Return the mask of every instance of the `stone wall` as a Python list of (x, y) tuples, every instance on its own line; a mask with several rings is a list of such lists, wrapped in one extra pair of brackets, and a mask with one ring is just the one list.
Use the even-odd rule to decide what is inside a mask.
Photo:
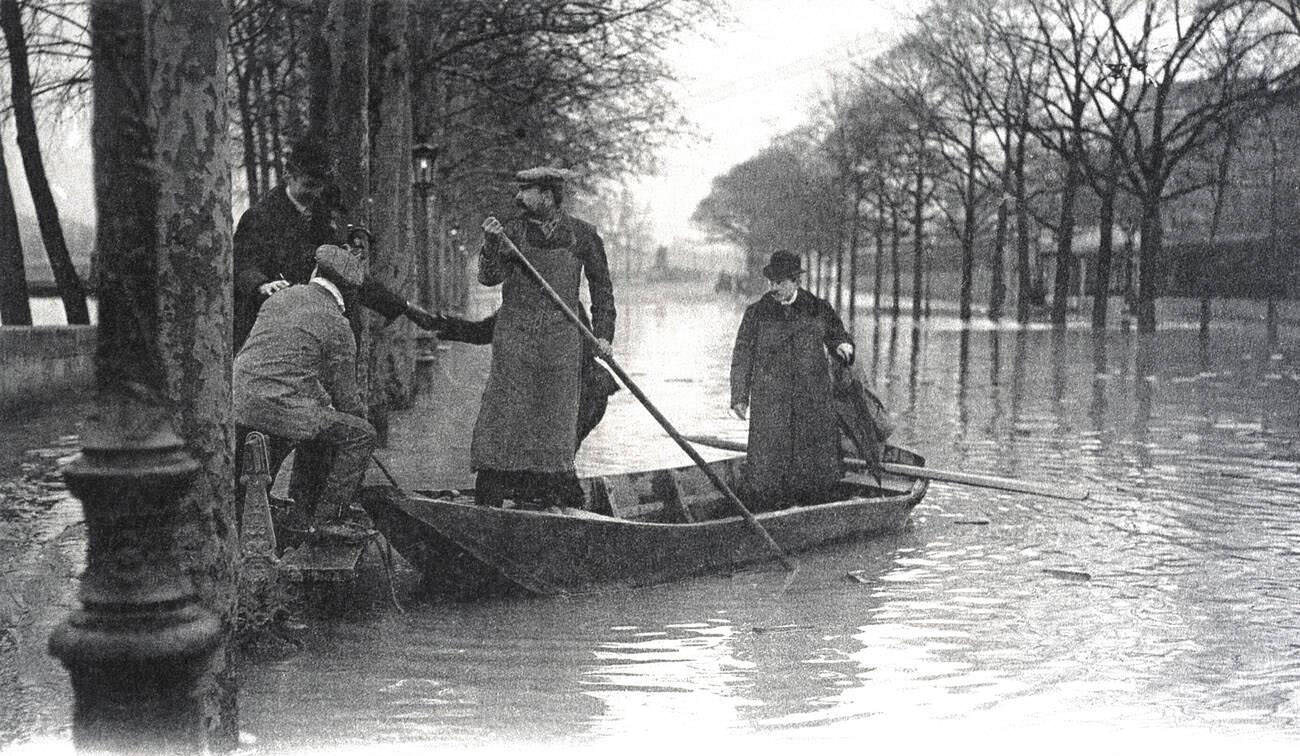
[(0, 326), (0, 407), (10, 407), (27, 402), (38, 403), (56, 400), (60, 395), (90, 388), (94, 382), (94, 353), (96, 328), (92, 326)]

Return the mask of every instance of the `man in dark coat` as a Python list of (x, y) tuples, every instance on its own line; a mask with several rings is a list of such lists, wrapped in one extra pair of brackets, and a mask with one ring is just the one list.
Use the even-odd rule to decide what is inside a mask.
[(841, 477), (838, 427), (832, 403), (828, 353), (848, 365), (853, 359), (853, 345), (837, 314), (828, 303), (797, 285), (803, 271), (798, 257), (784, 250), (775, 252), (762, 272), (769, 282), (769, 292), (745, 310), (735, 343), (731, 368), (731, 403), (733, 412), (742, 419), (749, 415), (749, 435), (744, 488), (748, 499), (760, 510), (817, 502)]
[(577, 308), (582, 277), (586, 277), (590, 293), (592, 333), (600, 340), (599, 352), (609, 355), (614, 332), (615, 304), (603, 242), (593, 226), (571, 216), (562, 210), (563, 186), (570, 172), (545, 166), (516, 173), (517, 199), (525, 217), (504, 224), (494, 217), (484, 219), (484, 243), (479, 256), (479, 282), (488, 286), (502, 285), (502, 305), (494, 325), (492, 363), (471, 445), (471, 464), (477, 472), (476, 492), (478, 503), (498, 507), (506, 497), (536, 501), (543, 506), (581, 507), (585, 503), (574, 469), (583, 347), (581, 334), (518, 261), (500, 237), (507, 237), (571, 310)]
[(233, 405), (235, 420), (242, 430), (256, 430), (291, 442), (298, 448), (290, 489), (300, 513), (313, 515), (313, 525), (319, 528), (341, 518), (357, 493), (376, 441), (376, 431), (365, 419), (365, 410), (356, 381), (356, 343), (344, 310), (345, 292), (361, 284), (365, 264), (348, 250), (326, 244), (317, 251), (318, 262), (307, 283), (294, 285), (269, 298), (259, 312), (251, 333), (236, 357), (233, 370)]
[[(619, 386), (608, 370), (600, 366), (595, 359), (594, 349), (584, 339), (579, 404), (576, 434), (576, 448), (580, 448), (582, 442), (602, 419), (607, 408), (609, 396), (618, 391)], [(435, 331), (440, 339), (478, 345), (491, 345), (498, 313), (477, 321), (471, 321), (439, 313), (436, 317)], [(580, 319), (590, 328), (590, 320), (585, 308), (580, 306), (576, 311)]]
[[(237, 353), (246, 339), (261, 306), (272, 294), (291, 285), (306, 283), (315, 265), (314, 253), (319, 246), (342, 242), (334, 221), (335, 202), (327, 149), (315, 139), (307, 138), (294, 146), (286, 165), (286, 182), (274, 188), (241, 216), (233, 238), (234, 300), (233, 348)], [(368, 275), (348, 298), (392, 320), (404, 314), (424, 330), (432, 328), (431, 318)]]

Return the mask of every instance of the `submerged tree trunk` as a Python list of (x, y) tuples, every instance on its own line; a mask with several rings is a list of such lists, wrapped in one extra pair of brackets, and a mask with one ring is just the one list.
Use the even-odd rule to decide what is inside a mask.
[(1107, 176), (1107, 184), (1101, 194), (1101, 202), (1099, 212), (1099, 238), (1095, 271), (1094, 300), (1091, 321), (1093, 331), (1105, 331), (1107, 321), (1113, 249), (1113, 239), (1114, 207), (1117, 187), (1113, 180), (1114, 174), (1112, 158), (1112, 169)]
[(923, 261), (924, 187), (923, 180), (925, 175), (918, 170), (916, 175), (913, 196), (913, 216), (912, 220), (913, 252), (912, 311), (913, 320), (920, 320), (922, 315), (923, 297)]
[(0, 143), (0, 325), (32, 325), (32, 320), (21, 235), (9, 181), (4, 147)]
[(1161, 267), (1160, 260), (1162, 253), (1163, 224), (1159, 191), (1155, 191), (1154, 196), (1150, 195), (1142, 198), (1142, 229), (1139, 250), (1140, 265), (1138, 275), (1137, 315), (1139, 333), (1154, 333), (1156, 329), (1155, 305), (1158, 294)]
[(860, 241), (861, 209), (863, 190), (860, 179), (855, 178), (853, 200), (854, 204), (850, 216), (850, 229), (848, 245), (849, 274), (848, 291), (848, 319), (853, 320), (856, 314), (856, 300), (858, 277), (858, 248)]
[(976, 185), (978, 134), (976, 122), (972, 119), (969, 125), (969, 140), (966, 146), (967, 176), (963, 196), (963, 226), (961, 244), (961, 277), (959, 303), (960, 319), (964, 322), (971, 320), (972, 302), (974, 253), (976, 230)]
[(1198, 281), (1199, 307), (1199, 333), (1203, 343), (1209, 333), (1211, 317), (1211, 299), (1213, 294), (1212, 279), (1212, 269), (1217, 259), (1215, 251), (1227, 192), (1227, 179), (1232, 157), (1236, 142), (1237, 132), (1235, 128), (1230, 131), (1216, 165), (1215, 181), (1212, 186), (1213, 200), (1207, 249), (1199, 261)]
[(901, 269), (900, 258), (901, 232), (898, 208), (891, 208), (891, 261), (892, 283), (892, 302), (891, 313), (896, 319), (901, 311)]
[(1072, 247), (1074, 231), (1076, 195), (1081, 179), (1080, 167), (1078, 161), (1080, 152), (1072, 150), (1065, 158), (1066, 173), (1060, 202), (1051, 319), (1054, 326), (1061, 327), (1066, 324), (1069, 289), (1069, 283), (1073, 259)]
[(9, 53), (11, 76), (11, 95), (13, 103), (17, 141), (47, 256), (64, 305), (68, 324), (89, 324), (89, 314), (84, 286), (73, 265), (62, 230), (56, 203), (50, 189), (42, 157), (32, 98), (32, 88), (28, 66), (27, 49), (17, 0), (0, 0), (0, 23)]
[(1013, 173), (1014, 178), (1016, 218), (1017, 284), (1017, 322), (1027, 324), (1030, 314), (1030, 291), (1032, 287), (1030, 276), (1030, 237), (1028, 210), (1026, 199), (1025, 159), (1026, 135), (1022, 131), (1018, 139)]
[(879, 313), (882, 305), (883, 266), (884, 246), (883, 207), (878, 206), (877, 214), (873, 231), (874, 235), (875, 256), (873, 274), (873, 313)]
[[(413, 143), (410, 94), (410, 57), (406, 37), (410, 9), (409, 0), (379, 0), (375, 5), (376, 48), (373, 52), (377, 69), (375, 97), (378, 101), (374, 147), (374, 166), (372, 185), (375, 198), (374, 223), (383, 233), (371, 255), (370, 274), (396, 292), (408, 292), (415, 276), (412, 242), (412, 180), (411, 147)], [(410, 322), (403, 318), (386, 328), (381, 317), (372, 315), (370, 320), (372, 377), (370, 405), (399, 409), (409, 407), (414, 399), (415, 345)]]
[(158, 259), (159, 347), (169, 400), (177, 411), (177, 429), (201, 467), (199, 475), (181, 499), (177, 541), (182, 568), (189, 573), (204, 605), (220, 618), (226, 635), (199, 682), (200, 705), (212, 750), (233, 751), (238, 745), (238, 712), (233, 630), (237, 598), (238, 544), (236, 531), (231, 392), (232, 238), (227, 121), (228, 11), (225, 3), (208, 0), (160, 0), (149, 4), (148, 31), (151, 59), (150, 105), (159, 170), (157, 219)]
[(988, 315), (989, 320), (1000, 321), (1006, 297), (1005, 266), (1005, 253), (1009, 227), (1009, 213), (1008, 206), (1011, 200), (1012, 170), (1012, 153), (1009, 135), (1004, 151), (1004, 161), (1000, 183), (1001, 196), (997, 206), (994, 239), (989, 262), (991, 274)]
[(875, 255), (873, 275), (873, 312), (878, 313), (881, 309), (882, 303), (883, 269), (884, 244), (882, 232), (877, 230), (875, 238)]

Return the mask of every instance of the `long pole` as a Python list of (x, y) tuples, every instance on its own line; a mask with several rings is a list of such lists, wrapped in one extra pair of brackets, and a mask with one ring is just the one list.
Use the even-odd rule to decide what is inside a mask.
[[(897, 475), (1022, 493), (1026, 493), (1067, 500), (1086, 500), (1091, 496), (1089, 491), (1066, 485), (1054, 484), (1050, 485), (1036, 482), (996, 476), (938, 469), (884, 461), (883, 470)], [(741, 452), (748, 450), (746, 444), (708, 436), (687, 436), (688, 440), (711, 447)], [(864, 460), (847, 457), (844, 461), (847, 467), (861, 471), (869, 468)]]
[(594, 346), (598, 355), (678, 445), (704, 473), (712, 483), (763, 540), (770, 550), (786, 569), (792, 572), (797, 571), (797, 566), (725, 482), (708, 465), (690, 443), (674, 428), (670, 422), (656, 407), (611, 355), (602, 353), (600, 341), (524, 256), (510, 238), (503, 233), (497, 236), (508, 250), (578, 330), (586, 340)]

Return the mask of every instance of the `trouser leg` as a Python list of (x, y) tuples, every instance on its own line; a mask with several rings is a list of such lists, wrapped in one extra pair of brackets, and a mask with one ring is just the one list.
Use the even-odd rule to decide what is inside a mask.
[(333, 463), (333, 449), (330, 445), (312, 441), (302, 441), (294, 446), (294, 461), (289, 484), (289, 497), (295, 501), (300, 510), (309, 516), (314, 515), (317, 510), (317, 503), (324, 488), (326, 478)]
[(548, 506), (575, 508), (581, 509), (585, 507), (585, 495), (574, 472), (563, 472), (560, 473), (539, 474), (543, 488), (542, 497), (543, 503)]
[(498, 508), (503, 506), (506, 490), (506, 476), (503, 471), (492, 469), (482, 469), (476, 472), (475, 501), (476, 505)]
[(332, 416), (319, 433), (307, 444), (310, 469), (309, 475), (320, 475), (322, 468), (325, 470), (316, 502), (314, 520), (318, 522), (342, 515), (355, 498), (369, 463), (376, 439), (376, 431), (366, 420), (343, 413), (333, 411)]

